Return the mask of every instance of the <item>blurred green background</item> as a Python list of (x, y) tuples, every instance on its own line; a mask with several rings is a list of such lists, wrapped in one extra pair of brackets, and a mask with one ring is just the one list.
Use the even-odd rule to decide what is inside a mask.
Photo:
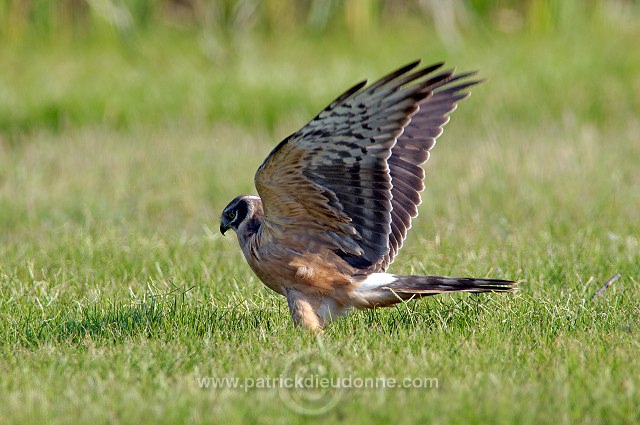
[[(362, 377), (438, 376), (443, 386), (437, 391), (350, 392), (328, 415), (329, 422), (370, 423), (588, 423), (639, 423), (638, 341), (640, 309), (640, 0), (354, 0), (350, 1), (58, 0), (0, 0), (0, 421), (19, 423), (221, 423), (304, 423), (313, 419), (285, 409), (276, 391), (204, 391), (196, 383), (202, 376), (279, 376), (286, 358), (323, 347), (314, 338), (293, 331), (285, 300), (266, 289), (251, 272), (233, 238), (222, 238), (217, 231), (221, 209), (238, 193), (254, 193), (253, 172), (277, 142), (300, 127), (348, 87), (365, 78), (372, 80), (417, 58), (479, 73), (485, 80), (457, 109), (427, 164), (427, 184), (419, 216), (391, 272), (521, 279), (521, 289), (514, 297), (442, 295), (388, 309), (355, 313), (328, 328), (323, 344), (348, 371)], [(622, 277), (595, 300), (590, 296), (616, 272)]]
[[(547, 111), (534, 119), (550, 119), (577, 107), (576, 115), (598, 120), (639, 109), (637, 79), (627, 86), (611, 81), (637, 63), (632, 47), (638, 40), (640, 6), (636, 0), (589, 1), (585, 0), (414, 0), (408, 1), (386, 0), (321, 1), (267, 0), (213, 1), (197, 0), (0, 0), (0, 132), (8, 138), (34, 130), (49, 130), (100, 125), (123, 129), (141, 124), (198, 123), (224, 122), (272, 129), (292, 115), (307, 117), (345, 86), (365, 76), (373, 77), (420, 56), (427, 61), (448, 60), (454, 65), (481, 69), (482, 76), (492, 78), (490, 91), (502, 90), (496, 79), (514, 76), (538, 88), (524, 96), (526, 88), (508, 87), (509, 93), (500, 93), (500, 103), (491, 107), (493, 117), (531, 108), (532, 101), (540, 101), (538, 108)], [(557, 81), (578, 72), (564, 97), (546, 96)], [(581, 87), (596, 72), (603, 77), (597, 87)], [(620, 55), (629, 56), (628, 60), (617, 60)]]

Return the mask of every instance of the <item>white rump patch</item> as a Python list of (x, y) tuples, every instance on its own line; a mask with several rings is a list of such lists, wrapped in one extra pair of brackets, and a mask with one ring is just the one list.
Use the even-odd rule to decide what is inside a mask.
[(362, 281), (360, 285), (356, 290), (364, 292), (398, 281), (395, 275), (387, 273), (374, 273), (366, 277), (366, 279)]
[(360, 282), (360, 286), (355, 289), (351, 294), (355, 303), (353, 304), (359, 308), (368, 308), (386, 302), (391, 295), (390, 291), (379, 290), (379, 288), (393, 283), (398, 280), (395, 275), (386, 273), (373, 273)]

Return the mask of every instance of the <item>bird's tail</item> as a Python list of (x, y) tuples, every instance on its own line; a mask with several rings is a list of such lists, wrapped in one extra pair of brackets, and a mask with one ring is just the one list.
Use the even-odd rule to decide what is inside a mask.
[(359, 281), (360, 285), (353, 293), (365, 302), (362, 307), (387, 306), (414, 298), (452, 292), (512, 292), (516, 291), (517, 282), (508, 280), (473, 278), (459, 278), (436, 276), (404, 275), (396, 275), (385, 273), (374, 273)]

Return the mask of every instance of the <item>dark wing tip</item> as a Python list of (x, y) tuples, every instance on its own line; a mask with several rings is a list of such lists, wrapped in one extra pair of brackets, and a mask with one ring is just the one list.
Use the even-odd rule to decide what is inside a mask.
[(322, 111), (316, 116), (316, 118), (323, 112), (331, 110), (335, 108), (341, 104), (353, 95), (358, 92), (367, 84), (368, 80), (364, 79), (366, 80), (361, 81), (350, 88), (343, 93), (334, 100)]
[(421, 59), (418, 59), (411, 62), (390, 73), (389, 74), (389, 75), (398, 74), (403, 74), (415, 68), (421, 63)]
[[(445, 81), (439, 82), (434, 88), (434, 93), (455, 93), (470, 87), (483, 83), (487, 79), (483, 79), (465, 80), (476, 75), (478, 71), (465, 72), (465, 73), (451, 75), (453, 77)], [(441, 87), (447, 85), (441, 90), (437, 89)], [(461, 82), (458, 84), (452, 84), (456, 82)]]

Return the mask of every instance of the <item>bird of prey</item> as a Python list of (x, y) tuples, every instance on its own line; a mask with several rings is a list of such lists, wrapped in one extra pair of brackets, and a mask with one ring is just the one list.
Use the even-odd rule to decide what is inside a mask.
[(256, 172), (254, 181), (259, 196), (241, 195), (232, 200), (222, 211), (220, 231), (234, 230), (246, 260), (259, 279), (272, 290), (286, 297), (294, 323), (320, 333), (327, 322), (344, 314), (353, 307), (361, 309), (389, 306), (409, 299), (449, 292), (511, 292), (517, 283), (507, 280), (390, 274), (386, 272), (402, 245), (420, 204), (425, 173), (421, 165), (427, 161), (431, 149), (458, 102), (470, 95), (466, 90), (480, 81), (471, 79), (475, 72), (455, 74), (453, 70), (441, 71), (442, 63), (422, 68), (417, 61), (392, 72), (369, 86), (364, 80), (342, 94), (301, 129), (280, 142), (270, 153)]

